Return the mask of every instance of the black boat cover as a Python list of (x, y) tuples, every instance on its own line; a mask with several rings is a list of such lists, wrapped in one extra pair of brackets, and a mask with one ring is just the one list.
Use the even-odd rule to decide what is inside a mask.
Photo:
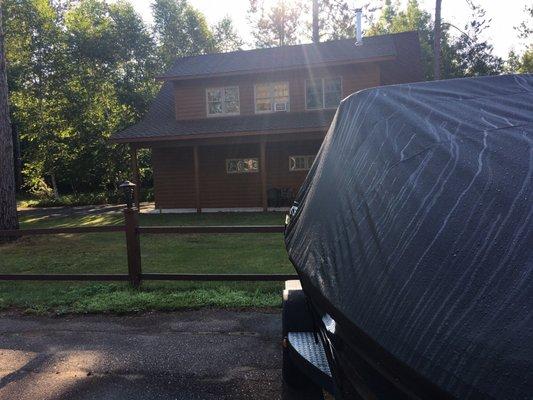
[(451, 80), (380, 87), (357, 92), (342, 102), (313, 165), (298, 195), (298, 208), (286, 231), (286, 247), (306, 292), (336, 319), (346, 319), (395, 359), (453, 397), (533, 399), (533, 200), (533, 74)]

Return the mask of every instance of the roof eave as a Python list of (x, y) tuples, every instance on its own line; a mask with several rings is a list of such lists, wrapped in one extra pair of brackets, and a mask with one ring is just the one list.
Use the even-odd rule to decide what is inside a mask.
[(178, 81), (200, 79), (222, 77), (235, 76), (251, 74), (288, 71), (305, 69), (310, 68), (316, 68), (337, 66), (355, 64), (389, 61), (394, 60), (397, 58), (395, 54), (383, 56), (367, 58), (359, 60), (344, 60), (332, 62), (311, 64), (282, 68), (268, 68), (248, 70), (243, 70), (234, 72), (190, 75), (185, 76), (167, 75), (161, 75), (154, 78), (159, 81)]
[(279, 129), (273, 129), (267, 130), (218, 133), (189, 134), (183, 135), (169, 135), (151, 136), (123, 138), (115, 138), (111, 137), (108, 141), (119, 144), (130, 143), (170, 141), (181, 141), (218, 138), (234, 138), (248, 136), (276, 135), (281, 134), (300, 133), (304, 132), (313, 133), (325, 133), (327, 130), (329, 125), (317, 126), (319, 127), (303, 128)]

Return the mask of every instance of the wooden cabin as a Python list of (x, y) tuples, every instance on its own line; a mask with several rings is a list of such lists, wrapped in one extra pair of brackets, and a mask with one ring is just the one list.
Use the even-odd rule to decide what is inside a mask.
[(137, 149), (151, 148), (154, 179), (155, 207), (162, 212), (241, 211), (273, 210), (290, 206), (312, 163), (341, 99), (359, 90), (377, 86), (423, 80), (418, 34), (414, 31), (397, 34), (367, 37), (357, 46), (354, 39), (178, 58), (168, 72), (158, 78), (163, 82), (162, 88), (145, 116), (139, 123), (113, 135), (111, 141), (130, 144), (134, 181), (138, 186)]

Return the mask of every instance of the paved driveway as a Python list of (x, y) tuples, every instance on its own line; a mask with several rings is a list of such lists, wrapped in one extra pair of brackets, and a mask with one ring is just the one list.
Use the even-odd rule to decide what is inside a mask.
[(280, 312), (241, 312), (214, 310), (204, 310), (164, 314), (158, 313), (136, 316), (87, 316), (58, 318), (0, 315), (0, 399), (38, 400), (45, 399), (207, 399), (297, 399), (281, 385), (280, 328)]

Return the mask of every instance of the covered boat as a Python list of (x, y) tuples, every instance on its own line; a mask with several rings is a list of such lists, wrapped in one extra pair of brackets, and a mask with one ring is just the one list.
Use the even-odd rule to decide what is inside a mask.
[(357, 92), (342, 102), (308, 176), (298, 196), (286, 234), (286, 246), (305, 293), (325, 323), (334, 321), (329, 337), (330, 363), (340, 393), (380, 393), (378, 374), (407, 397), (430, 398), (446, 397), (463, 398), (531, 399), (533, 395), (533, 311), (533, 74), (461, 79), (380, 87)]

